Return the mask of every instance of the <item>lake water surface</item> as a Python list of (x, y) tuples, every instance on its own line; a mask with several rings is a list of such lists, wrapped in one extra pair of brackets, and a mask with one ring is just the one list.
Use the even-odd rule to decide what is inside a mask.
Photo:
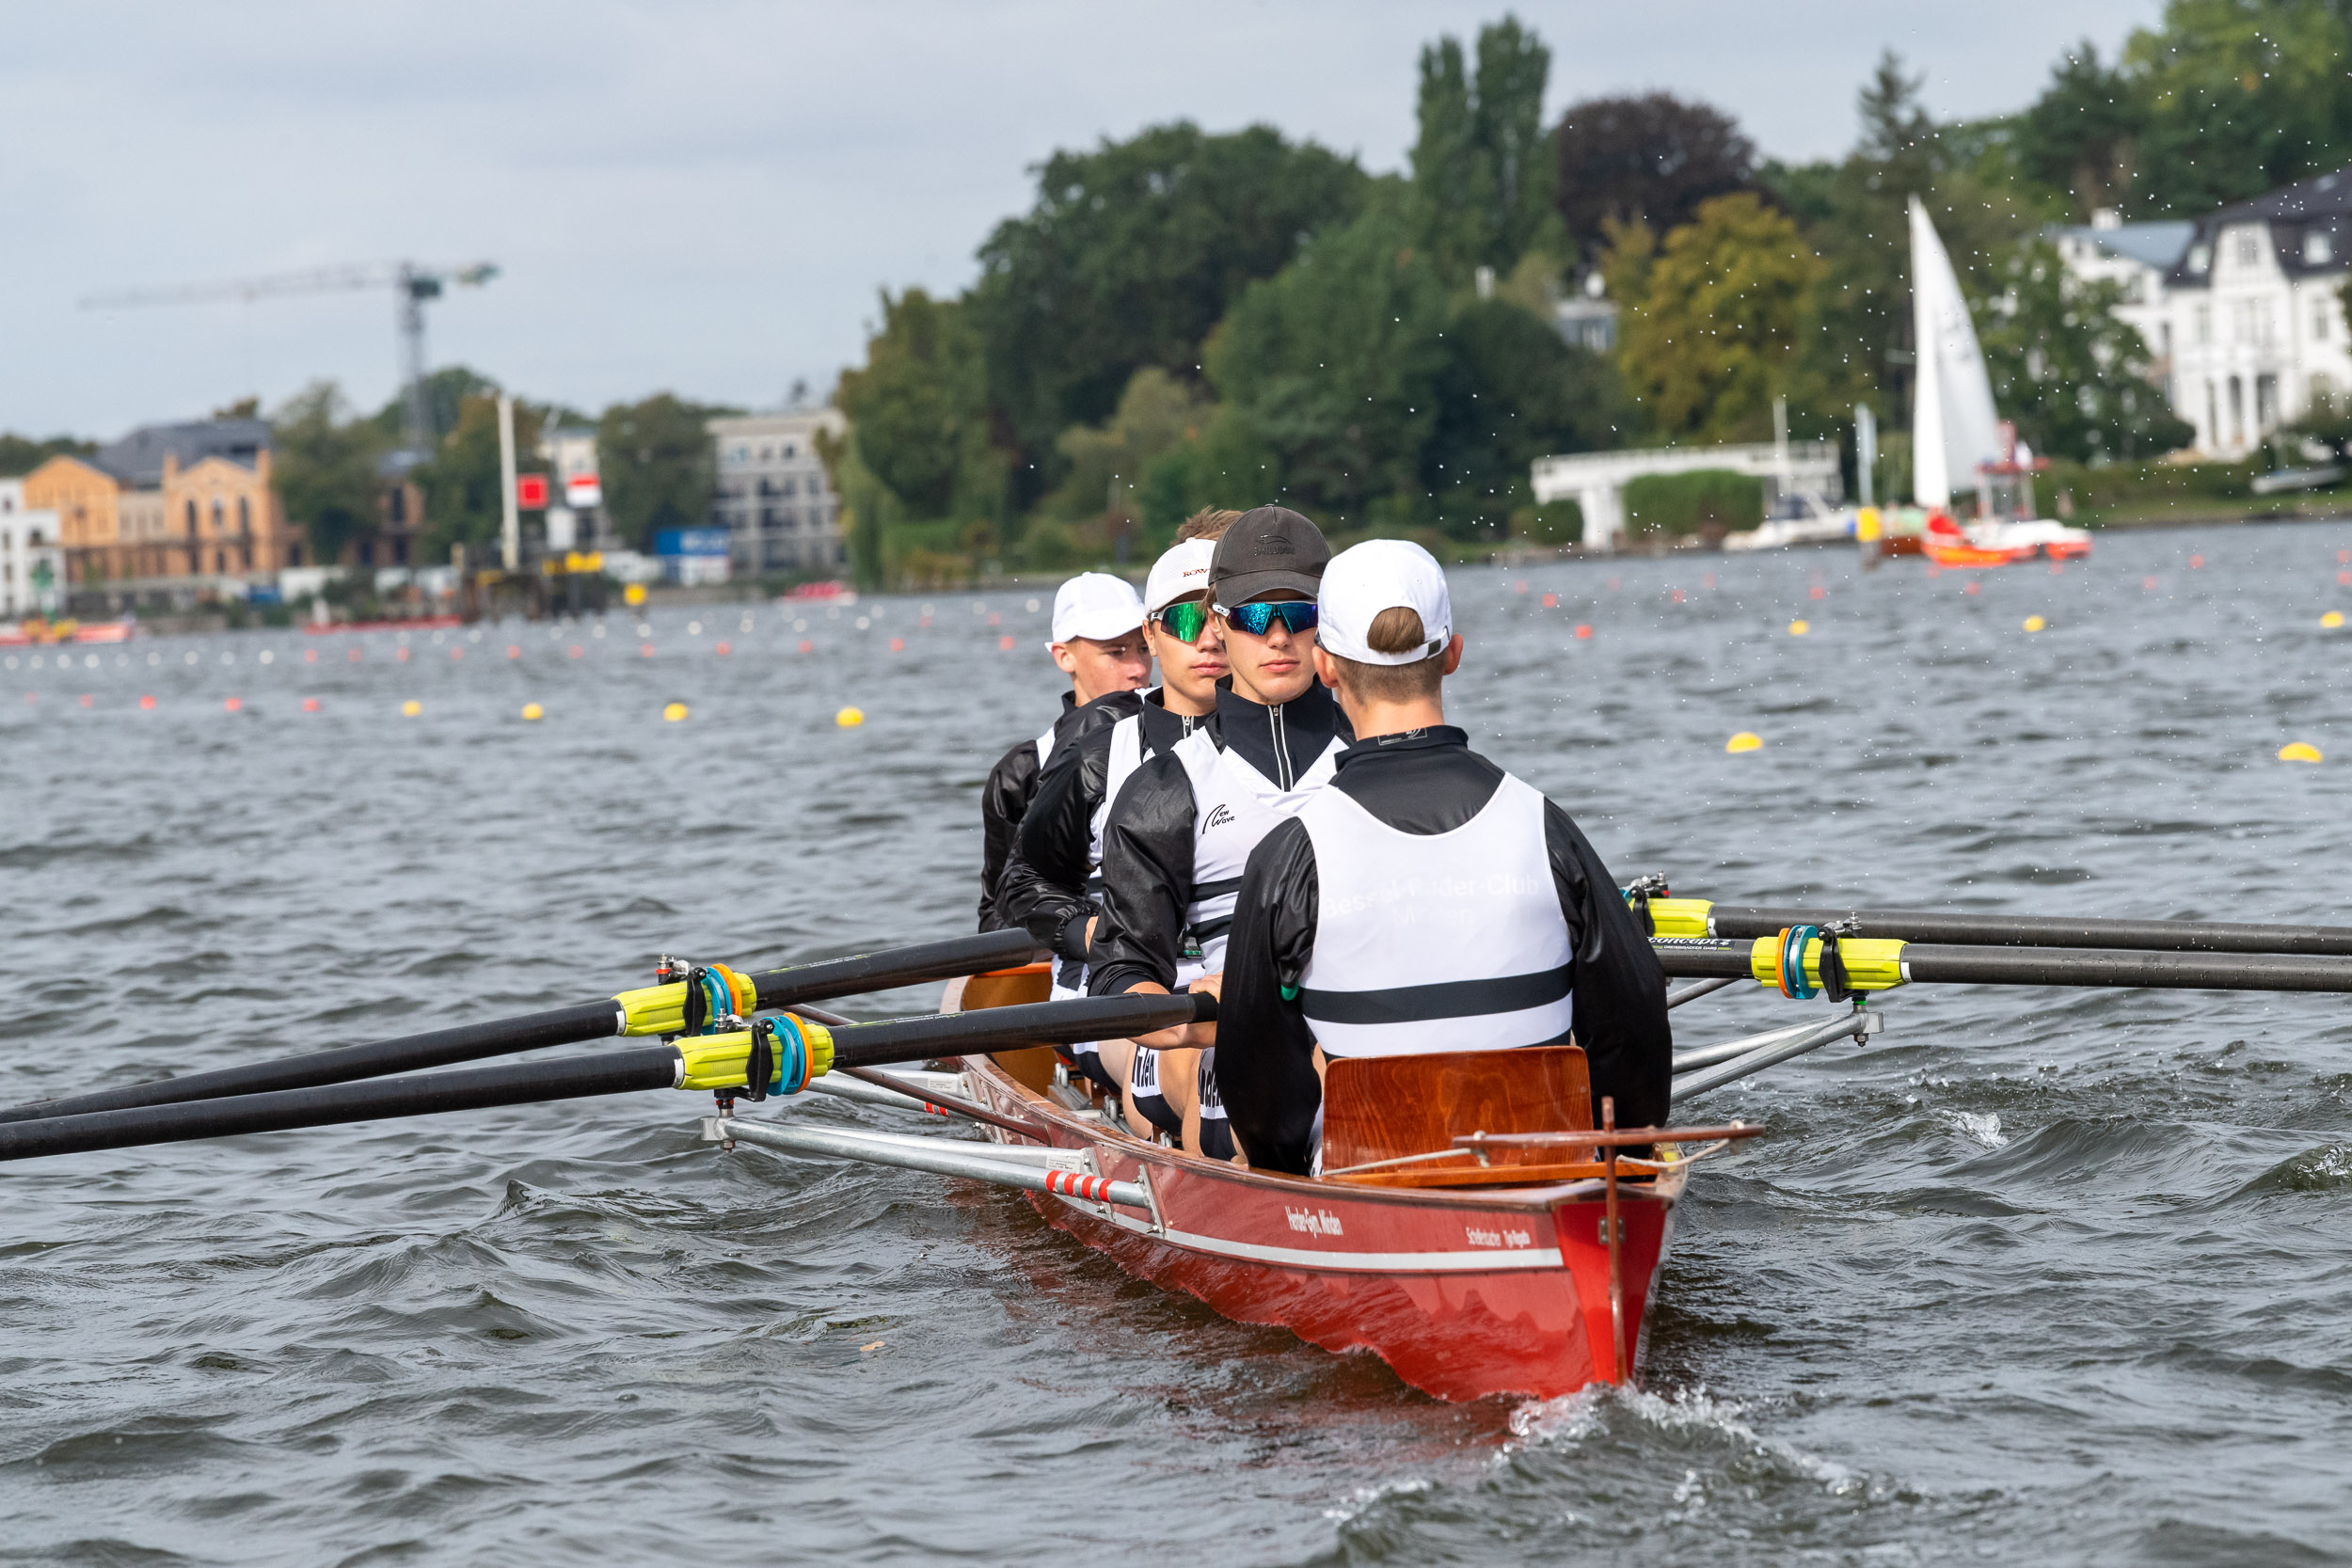
[[(1406, 1388), (1373, 1358), (1332, 1355), (1132, 1281), (1003, 1191), (909, 1173), (723, 1154), (697, 1140), (702, 1096), (651, 1096), (80, 1156), (0, 1170), (0, 1563), (178, 1564), (1025, 1561), (1082, 1550), (1163, 1562), (2325, 1562), (2352, 1553), (2352, 1003), (2341, 997), (1975, 990), (1899, 993), (1869, 1049), (1833, 1048), (1691, 1103), (1774, 1130), (1695, 1178), (1646, 1342), (1642, 1393), (1448, 1406)], [(328, 637), (258, 631), (33, 656), (0, 670), (0, 1099), (8, 1101), (563, 1004), (644, 983), (662, 951), (759, 966), (959, 933), (970, 927), (979, 780), (1056, 703), (1030, 592), (993, 592), (817, 609), (707, 607), (549, 626)], [(1620, 878), (1664, 869), (1681, 894), (1720, 899), (2352, 924), (2352, 633), (2328, 631), (2352, 524), (2104, 536), (2090, 562), (1963, 577), (1903, 562), (1865, 574), (1845, 552), (1566, 563), (1453, 575), (1469, 659), (1448, 694), (1479, 746), (1568, 806)], [(1674, 1015), (1686, 1046), (1803, 1016), (1742, 987)], [(829, 1101), (785, 1114), (901, 1128), (905, 1118)], [(928, 1010), (936, 987), (862, 1001), (866, 1013)], [(2318, 768), (2273, 760), (2298, 738), (2328, 753)]]

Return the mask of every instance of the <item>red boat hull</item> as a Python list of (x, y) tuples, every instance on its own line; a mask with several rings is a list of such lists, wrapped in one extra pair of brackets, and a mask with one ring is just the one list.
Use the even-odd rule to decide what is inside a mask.
[[(1139, 1140), (1026, 1085), (995, 1058), (964, 1060), (972, 1098), (1042, 1127), (1051, 1146), (1088, 1151), (1094, 1174), (1148, 1188), (1150, 1209), (1032, 1194), (1046, 1219), (1150, 1283), (1191, 1294), (1233, 1321), (1284, 1327), (1327, 1351), (1370, 1350), (1412, 1386), (1447, 1400), (1568, 1394), (1596, 1382), (1629, 1381), (1686, 1174), (1679, 1166), (1649, 1181), (1619, 1181), (1621, 1320), (1628, 1369), (1619, 1370), (1601, 1180), (1509, 1188), (1377, 1188), (1260, 1172)], [(1027, 997), (993, 985), (992, 1004)], [(962, 1002), (961, 986), (950, 988), (949, 1008)], [(1001, 1132), (1000, 1142), (1033, 1142)]]

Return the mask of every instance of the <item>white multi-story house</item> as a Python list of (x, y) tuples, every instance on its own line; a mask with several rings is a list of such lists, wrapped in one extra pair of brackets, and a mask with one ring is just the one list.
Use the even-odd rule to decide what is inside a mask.
[(25, 616), (53, 614), (61, 607), (66, 584), (66, 560), (60, 538), (58, 514), (53, 510), (25, 508), (22, 479), (0, 479), (0, 618), (14, 619)]
[(2222, 209), (2198, 221), (2186, 246), (2166, 280), (2164, 294), (2171, 345), (2170, 401), (2175, 413), (2197, 428), (2196, 451), (2216, 457), (2240, 458), (2275, 429), (2302, 416), (2315, 395), (2352, 392), (2352, 349), (2340, 293), (2352, 263), (2352, 167), (2296, 183), (2251, 201)]
[(2172, 349), (2166, 283), (2193, 239), (2196, 225), (2185, 219), (2124, 224), (2113, 209), (2096, 211), (2090, 225), (2058, 228), (2050, 234), (2070, 272), (2082, 279), (2115, 283), (2122, 295), (2112, 314), (2138, 331), (2151, 355), (2153, 373), (2169, 385)]
[(837, 437), (848, 428), (845, 417), (836, 409), (800, 407), (779, 413), (710, 419), (707, 427), (714, 442), (717, 477), (709, 521), (728, 530), (729, 561), (735, 574), (836, 572), (847, 562), (847, 553), (839, 533), (839, 501), (832, 492), (815, 444), (819, 431)]

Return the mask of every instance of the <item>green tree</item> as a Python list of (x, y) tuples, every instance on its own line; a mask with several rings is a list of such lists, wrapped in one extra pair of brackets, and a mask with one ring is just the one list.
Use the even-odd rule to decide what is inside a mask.
[(1354, 217), (1363, 200), (1367, 178), (1353, 161), (1311, 144), (1291, 144), (1268, 125), (1216, 136), (1180, 121), (1084, 152), (1058, 151), (1037, 169), (1037, 197), (1028, 214), (1001, 222), (978, 251), (982, 274), (967, 303), (987, 365), (988, 395), (1018, 453), (1023, 506), (1057, 479), (1055, 439), (1065, 427), (1106, 420), (1136, 369), (1152, 364), (1180, 375), (1198, 376), (1202, 341), (1250, 282), (1270, 277), (1293, 259), (1305, 236)]
[(1949, 141), (1919, 102), (1920, 78), (1906, 73), (1900, 59), (1889, 51), (1856, 97), (1861, 129), (1855, 150), (1840, 163), (1766, 166), (1762, 178), (1777, 204), (1796, 218), (1825, 266), (1818, 294), (1817, 323), (1793, 395), (1792, 420), (1818, 430), (1858, 402), (1870, 402), (1885, 423), (1898, 426), (1908, 417), (1913, 358), (1908, 198), (1920, 196), (1964, 284), (1980, 293), (1997, 288), (1996, 270), (2013, 245), (2037, 224), (2021, 192), (1987, 184), (1977, 173), (1975, 149)]
[(2115, 281), (2084, 281), (2069, 272), (2053, 245), (2038, 239), (2017, 246), (2003, 266), (2001, 292), (1971, 302), (1997, 406), (2033, 449), (2043, 455), (2090, 462), (2151, 457), (2189, 443), (2194, 431), (2171, 413), (2163, 390), (2150, 381), (2150, 353), (2137, 330), (2111, 313), (2124, 293)]
[[(457, 427), (465, 399), (496, 394), (501, 389), (498, 382), (466, 366), (453, 364), (430, 372), (425, 378), (426, 399), (435, 430), (445, 437)], [(395, 394), (371, 418), (396, 448), (405, 443), (405, 387)]]
[(2137, 143), (2141, 172), (2135, 182), (2134, 211), (2140, 215), (2193, 215), (2352, 162), (2352, 18), (2335, 0), (2169, 0), (2159, 30), (2136, 32), (2124, 46), (2124, 71), (2147, 112)]
[(1547, 321), (1500, 298), (1461, 304), (1444, 332), (1446, 361), (1435, 389), (1438, 418), (1422, 453), (1422, 483), (1433, 499), (1438, 524), (1456, 537), (1501, 538), (1514, 515), (1533, 507), (1530, 469), (1539, 456), (1612, 447), (1631, 420), (1614, 365), (1603, 357), (1567, 345)]
[(1818, 311), (1817, 294), (1827, 271), (1792, 221), (1748, 192), (1703, 203), (1692, 222), (1668, 235), (1647, 268), (1646, 292), (1637, 300), (1621, 300), (1619, 364), (1629, 393), (1642, 405), (1653, 431), (1671, 438), (1708, 441), (1758, 438), (1770, 431), (1772, 400), (1795, 391)]
[(2042, 96), (2016, 119), (2010, 133), (2018, 170), (2023, 177), (2067, 198), (2076, 221), (2085, 222), (2100, 208), (2124, 209), (2132, 203), (2138, 139), (2145, 126), (2146, 105), (2137, 85), (2120, 67), (2103, 67), (2095, 45), (2086, 40), (2058, 61)]
[[(637, 549), (648, 548), (657, 531), (707, 525), (714, 490), (715, 467), (707, 420), (739, 410), (690, 402), (666, 391), (635, 403), (611, 404), (596, 420), (598, 464), (606, 513), (622, 537)], [(521, 439), (518, 409), (518, 451), (535, 447), (536, 428), (530, 442)]]
[(1141, 493), (1156, 462), (1186, 442), (1198, 440), (1214, 407), (1200, 388), (1157, 367), (1146, 366), (1133, 376), (1112, 419), (1101, 426), (1075, 426), (1060, 435), (1057, 445), (1068, 465), (1067, 476), (1047, 505), (1054, 515), (1073, 520), (1112, 511), (1132, 516), (1143, 514)]
[(85, 458), (95, 454), (100, 444), (95, 441), (63, 435), (43, 438), (29, 437), (10, 433), (0, 433), (0, 476), (20, 476), (29, 472), (53, 456), (68, 455)]
[(964, 301), (934, 299), (923, 289), (912, 288), (898, 295), (882, 293), (882, 324), (867, 344), (866, 364), (842, 373), (834, 401), (850, 420), (850, 439), (865, 468), (896, 497), (909, 516), (919, 519), (950, 517), (1002, 519), (1007, 463), (993, 444), (983, 345)]
[(272, 418), (272, 483), (290, 522), (305, 531), (313, 562), (329, 565), (339, 561), (347, 543), (375, 529), (377, 500), (384, 483), (379, 465), (396, 443), (372, 420), (356, 417), (333, 381), (317, 380), (280, 407)]
[(1527, 251), (1558, 229), (1550, 208), (1556, 169), (1542, 124), (1542, 102), (1549, 72), (1549, 52), (1535, 34), (1509, 16), (1480, 30), (1474, 80), (1470, 76), (1459, 41), (1449, 36), (1423, 49), (1420, 57), (1417, 139), (1411, 157), (1414, 229), (1418, 243), (1431, 254), (1444, 281), (1460, 287), (1481, 264), (1507, 275)]
[(1446, 361), (1447, 292), (1429, 258), (1411, 245), (1402, 202), (1383, 197), (1350, 226), (1320, 237), (1275, 278), (1251, 286), (1207, 347), (1207, 370), (1225, 404), (1224, 415), (1209, 434), (1210, 467), (1236, 508), (1276, 500), (1333, 518), (1335, 526), (1398, 525), (1425, 519), (1431, 509), (1420, 481), (1421, 453), (1437, 423), (1436, 393)]
[[(461, 399), (453, 425), (442, 437), (432, 457), (414, 470), (413, 476), (423, 492), (426, 524), (423, 540), (427, 559), (445, 559), (451, 546), (463, 544), (476, 562), (499, 546), (504, 523), (498, 396), (480, 392)], [(516, 399), (513, 412), (518, 472), (545, 471), (535, 453), (547, 412), (540, 406)]]

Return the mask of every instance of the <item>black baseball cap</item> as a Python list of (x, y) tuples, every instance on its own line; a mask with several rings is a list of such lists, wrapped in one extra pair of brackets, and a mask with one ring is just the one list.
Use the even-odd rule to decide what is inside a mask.
[(1209, 575), (1209, 595), (1216, 605), (1230, 610), (1275, 591), (1293, 590), (1313, 599), (1331, 552), (1318, 528), (1304, 515), (1285, 508), (1269, 506), (1251, 509), (1232, 523), (1216, 546)]

